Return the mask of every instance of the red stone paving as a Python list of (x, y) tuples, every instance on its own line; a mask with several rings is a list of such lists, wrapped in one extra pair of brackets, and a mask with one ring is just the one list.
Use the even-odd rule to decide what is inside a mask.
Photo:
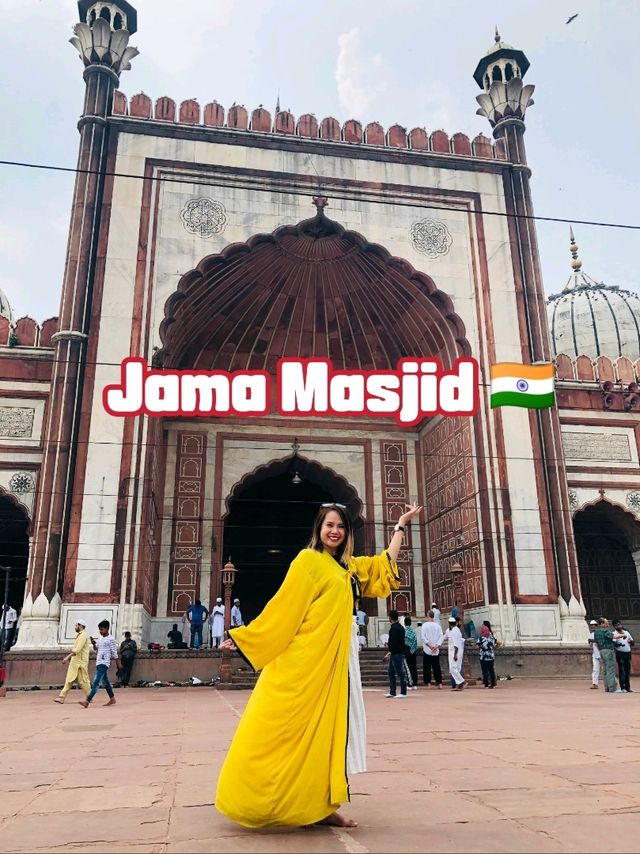
[(377, 690), (365, 690), (369, 727), (369, 772), (351, 779), (352, 802), (343, 811), (361, 823), (356, 830), (321, 828), (260, 832), (244, 830), (225, 819), (211, 806), (218, 771), (248, 694), (207, 688), (119, 690), (117, 706), (105, 708), (101, 696), (88, 711), (78, 705), (79, 692), (73, 691), (63, 707), (53, 703), (54, 692), (11, 692), (0, 704), (0, 743), (3, 749), (0, 782), (0, 851), (5, 852), (164, 852), (342, 852), (360, 854), (379, 852), (636, 852), (640, 850), (640, 694), (607, 695), (589, 690), (589, 682), (538, 681), (500, 683), (495, 692), (477, 688), (459, 692), (421, 688), (404, 700), (388, 700)]

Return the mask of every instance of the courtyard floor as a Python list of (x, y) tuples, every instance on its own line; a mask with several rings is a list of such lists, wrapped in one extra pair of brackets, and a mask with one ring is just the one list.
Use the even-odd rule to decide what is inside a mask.
[(211, 806), (217, 774), (248, 693), (203, 688), (118, 690), (116, 706), (104, 708), (104, 691), (87, 711), (77, 704), (80, 693), (73, 690), (64, 706), (53, 704), (54, 691), (11, 693), (0, 701), (0, 850), (4, 852), (307, 852), (533, 852), (636, 852), (640, 850), (640, 693), (611, 695), (589, 690), (589, 681), (503, 681), (494, 692), (479, 687), (460, 692), (420, 688), (405, 700), (387, 700), (379, 690), (365, 690), (369, 727), (369, 773), (351, 778), (352, 801), (342, 811), (360, 822), (357, 829), (316, 828), (264, 832), (248, 831), (229, 822)]

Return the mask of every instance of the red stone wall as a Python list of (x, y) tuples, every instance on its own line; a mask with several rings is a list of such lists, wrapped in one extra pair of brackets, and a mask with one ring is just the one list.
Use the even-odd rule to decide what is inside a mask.
[[(401, 442), (380, 441), (380, 448), (382, 477), (383, 515), (385, 526), (385, 542), (389, 542), (393, 534), (393, 528), (404, 511), (406, 504), (410, 502), (408, 483), (407, 442)], [(401, 613), (415, 614), (415, 593), (411, 527), (409, 526), (406, 532), (403, 545), (397, 561), (400, 575), (400, 588), (392, 593), (390, 605)]]
[(202, 520), (205, 486), (206, 458), (206, 432), (189, 431), (177, 433), (177, 450), (172, 529), (170, 571), (168, 590), (168, 615), (178, 616), (183, 614), (190, 603), (199, 596), (202, 546)]
[(433, 587), (429, 601), (436, 601), (440, 608), (449, 609), (454, 601), (450, 571), (452, 565), (457, 562), (463, 566), (465, 571), (466, 605), (471, 607), (483, 605), (485, 601), (482, 572), (478, 519), (476, 506), (477, 488), (471, 438), (471, 424), (469, 418), (445, 417), (422, 438), (422, 456), (424, 467), (427, 527), (430, 550), (430, 566)]

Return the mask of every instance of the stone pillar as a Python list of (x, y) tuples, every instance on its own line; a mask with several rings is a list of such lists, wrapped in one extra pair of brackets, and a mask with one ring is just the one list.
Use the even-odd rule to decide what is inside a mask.
[(92, 25), (83, 22), (76, 24), (71, 42), (77, 49), (84, 65), (85, 95), (83, 112), (78, 124), (80, 135), (79, 152), (59, 318), (59, 331), (53, 338), (55, 349), (48, 417), (44, 434), (44, 449), (33, 528), (33, 540), (19, 646), (24, 648), (57, 646), (62, 587), (67, 551), (74, 545), (67, 543), (83, 385), (97, 246), (101, 222), (101, 210), (109, 137), (108, 119), (121, 71), (130, 68), (129, 62), (139, 51), (128, 46), (129, 32), (124, 29), (114, 29), (102, 18), (94, 16)]

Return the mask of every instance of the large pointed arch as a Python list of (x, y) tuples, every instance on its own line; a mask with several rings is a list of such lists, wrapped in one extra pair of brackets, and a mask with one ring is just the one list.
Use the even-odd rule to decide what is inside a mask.
[(438, 356), (448, 368), (458, 356), (471, 354), (464, 327), (449, 297), (437, 288), (432, 278), (414, 269), (408, 261), (392, 256), (386, 249), (328, 219), (320, 207), (316, 216), (297, 225), (277, 228), (272, 234), (255, 235), (245, 243), (228, 245), (220, 254), (205, 257), (195, 269), (183, 275), (175, 292), (168, 298), (160, 331), (163, 346), (157, 363), (176, 369), (223, 370), (265, 370), (273, 374), (280, 357), (330, 357), (336, 369), (393, 370), (401, 357)]

